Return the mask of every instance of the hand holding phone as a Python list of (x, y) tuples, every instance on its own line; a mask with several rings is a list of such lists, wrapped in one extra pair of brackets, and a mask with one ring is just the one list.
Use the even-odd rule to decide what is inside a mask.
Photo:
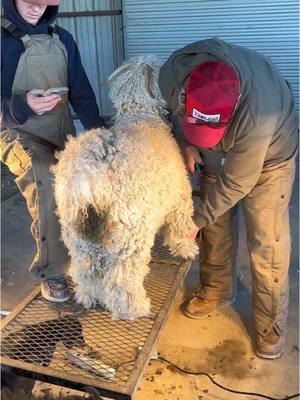
[(55, 108), (60, 101), (62, 101), (62, 97), (58, 95), (53, 94), (46, 96), (44, 96), (44, 90), (40, 89), (32, 89), (26, 93), (26, 96), (27, 102), (29, 106), (37, 115), (41, 115)]

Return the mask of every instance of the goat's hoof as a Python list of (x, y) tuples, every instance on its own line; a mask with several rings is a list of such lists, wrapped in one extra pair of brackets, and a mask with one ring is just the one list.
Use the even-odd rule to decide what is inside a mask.
[(81, 304), (87, 309), (88, 309), (96, 305), (96, 301), (95, 300), (89, 293), (82, 291), (76, 291), (75, 295), (75, 299), (77, 303)]
[(199, 251), (199, 249), (197, 245), (194, 240), (189, 239), (185, 239), (187, 240), (181, 240), (174, 245), (170, 246), (170, 248), (172, 255), (181, 257), (185, 259), (188, 259), (193, 260), (197, 255)]
[(138, 302), (134, 305), (129, 305), (129, 306), (126, 310), (122, 309), (119, 308), (119, 311), (113, 310), (112, 315), (112, 319), (117, 319), (136, 320), (137, 318), (148, 317), (151, 315), (150, 308), (150, 303), (149, 299), (145, 299), (145, 301), (142, 301)]

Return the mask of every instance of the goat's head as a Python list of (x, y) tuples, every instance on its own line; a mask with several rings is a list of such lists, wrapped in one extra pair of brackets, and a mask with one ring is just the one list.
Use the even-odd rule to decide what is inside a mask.
[(122, 115), (128, 115), (137, 117), (141, 114), (154, 114), (163, 118), (167, 113), (166, 107), (167, 105), (161, 94), (158, 83), (158, 78), (160, 65), (157, 59), (153, 56), (146, 55), (132, 58), (125, 62), (116, 70), (111, 74), (105, 83), (110, 84), (110, 89), (109, 96), (116, 111), (115, 120)]

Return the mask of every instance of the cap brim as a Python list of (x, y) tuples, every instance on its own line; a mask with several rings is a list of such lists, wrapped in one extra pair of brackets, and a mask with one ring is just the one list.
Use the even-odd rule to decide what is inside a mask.
[(218, 144), (221, 139), (225, 133), (226, 127), (214, 128), (209, 127), (206, 125), (202, 125), (192, 124), (184, 120), (184, 134), (187, 141), (192, 144), (198, 147), (209, 148), (213, 147)]

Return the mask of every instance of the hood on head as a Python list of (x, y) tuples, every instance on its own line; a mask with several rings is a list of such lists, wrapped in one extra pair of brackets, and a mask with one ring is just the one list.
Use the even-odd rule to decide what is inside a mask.
[(59, 6), (47, 6), (46, 10), (40, 20), (36, 26), (34, 26), (26, 22), (19, 14), (16, 9), (14, 0), (2, 0), (3, 9), (4, 17), (13, 23), (21, 29), (27, 33), (32, 34), (45, 33), (46, 29), (55, 19), (58, 12)]

